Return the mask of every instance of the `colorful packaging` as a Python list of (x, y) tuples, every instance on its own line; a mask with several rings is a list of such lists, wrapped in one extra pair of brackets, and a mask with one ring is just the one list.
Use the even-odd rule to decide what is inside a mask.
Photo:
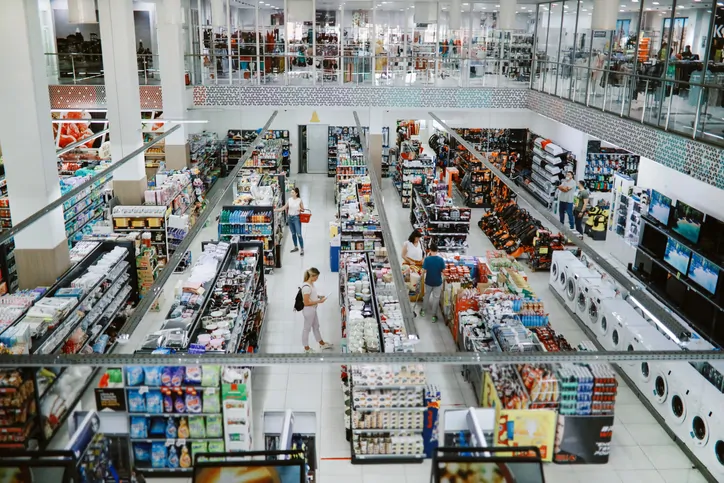
[(178, 438), (181, 439), (186, 439), (190, 437), (190, 433), (188, 423), (186, 418), (181, 418), (179, 424), (178, 431)]
[(195, 391), (187, 392), (185, 396), (186, 412), (191, 413), (202, 413), (202, 407), (201, 398), (198, 393), (194, 390)]
[(156, 387), (161, 386), (161, 378), (162, 368), (157, 366), (149, 366), (143, 367), (144, 373), (144, 385)]
[(173, 396), (174, 406), (174, 411), (177, 413), (185, 413), (186, 409), (185, 398), (183, 394), (176, 394)]
[(181, 367), (175, 367), (172, 374), (171, 383), (172, 387), (181, 387), (185, 379), (185, 369), (182, 365)]
[(162, 468), (166, 467), (167, 461), (167, 452), (165, 442), (152, 442), (151, 457), (151, 464), (153, 468)]
[(146, 412), (146, 408), (145, 399), (144, 395), (137, 390), (128, 390), (128, 406), (129, 412), (135, 412), (137, 413), (142, 412)]
[(202, 371), (201, 366), (187, 366), (185, 373), (185, 383), (189, 385), (197, 385), (201, 384), (202, 380)]
[(190, 435), (191, 438), (206, 438), (205, 420), (203, 416), (189, 416), (188, 420)]
[(174, 440), (177, 436), (177, 429), (176, 424), (173, 418), (168, 418), (168, 419), (166, 427), (166, 437), (169, 438), (174, 438)]
[(191, 455), (193, 459), (195, 459), (197, 454), (207, 453), (208, 451), (208, 447), (207, 442), (192, 442), (191, 447)]
[(216, 437), (222, 437), (222, 421), (221, 416), (212, 415), (214, 416), (206, 416), (206, 427), (207, 437), (211, 438)]
[(171, 392), (165, 392), (163, 398), (163, 409), (165, 413), (172, 413), (173, 411), (173, 399), (170, 393)]
[(146, 394), (146, 408), (145, 412), (157, 414), (163, 413), (163, 398), (162, 393), (158, 390), (149, 390)]
[(191, 458), (189, 454), (188, 447), (184, 445), (181, 449), (180, 463), (180, 467), (184, 468), (188, 468), (191, 467), (192, 461), (191, 463)]
[(165, 437), (167, 422), (166, 418), (160, 417), (152, 417), (149, 431), (150, 437)]
[(205, 390), (203, 393), (203, 413), (219, 413), (221, 409), (220, 400), (220, 395), (217, 391), (213, 391)]
[(168, 451), (168, 455), (167, 459), (168, 467), (173, 468), (177, 468), (179, 465), (179, 460), (175, 446), (171, 446)]
[(216, 440), (212, 441), (209, 441), (208, 446), (208, 452), (211, 453), (221, 453), (225, 452), (225, 448), (224, 441), (222, 440)]
[(202, 380), (201, 385), (207, 387), (215, 387), (219, 386), (220, 372), (220, 366), (202, 366)]
[(135, 462), (151, 462), (151, 445), (147, 443), (134, 443), (133, 445), (134, 457)]
[(140, 416), (131, 416), (130, 437), (138, 439), (144, 438), (148, 438), (148, 431), (147, 418)]
[(138, 366), (129, 366), (127, 369), (126, 381), (128, 386), (139, 386), (143, 384), (144, 378), (144, 372), (142, 367)]

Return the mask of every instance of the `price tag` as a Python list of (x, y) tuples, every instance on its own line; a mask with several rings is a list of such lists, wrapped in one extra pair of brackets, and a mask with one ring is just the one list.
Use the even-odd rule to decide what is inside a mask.
[(139, 394), (144, 394), (148, 392), (149, 390), (148, 386), (140, 386), (138, 390)]
[(539, 253), (542, 254), (547, 254), (549, 250), (547, 247), (542, 247), (539, 249)]
[(186, 440), (184, 439), (179, 439), (176, 441), (176, 445), (179, 446), (184, 446), (186, 444)]
[(169, 447), (170, 446), (174, 446), (175, 442), (175, 440), (173, 439), (167, 439), (165, 443), (165, 446)]
[(208, 388), (204, 388), (204, 390), (207, 394), (212, 395), (216, 393), (216, 388), (212, 387)]

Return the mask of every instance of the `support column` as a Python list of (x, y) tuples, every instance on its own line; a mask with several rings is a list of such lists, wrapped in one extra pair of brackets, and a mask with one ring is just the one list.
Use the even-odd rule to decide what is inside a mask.
[(382, 130), (384, 118), (384, 110), (380, 108), (369, 108), (369, 130), (368, 132), (370, 161), (374, 164), (378, 176), (378, 182), (381, 183), (382, 165)]
[[(184, 53), (184, 39), (181, 21), (182, 17), (181, 12), (182, 8), (186, 8), (185, 2), (181, 0), (165, 0), (157, 4), (159, 59), (164, 111), (164, 118), (180, 120), (186, 118), (186, 95)], [(190, 156), (186, 125), (182, 123), (179, 129), (167, 137), (165, 141), (166, 165), (172, 169), (181, 169), (190, 166)]]
[[(0, 133), (13, 225), (18, 223), (60, 197), (60, 190), (55, 146), (53, 140), (49, 96), (37, 0), (3, 0), (0, 4), (0, 44), (8, 47), (0, 50), (0, 65), (11, 66), (12, 75), (0, 75), (0, 103), (4, 113), (0, 118)], [(70, 267), (70, 261), (62, 208), (57, 208), (14, 237), (16, 266), (20, 288), (33, 288), (40, 285), (50, 285)]]
[[(103, 62), (111, 143), (111, 155), (114, 163), (142, 146), (140, 99), (134, 23), (133, 18), (133, 0), (98, 0), (98, 6), (103, 57)], [(140, 205), (143, 201), (143, 195), (147, 185), (144, 157), (142, 153), (114, 172), (113, 188), (122, 205)]]

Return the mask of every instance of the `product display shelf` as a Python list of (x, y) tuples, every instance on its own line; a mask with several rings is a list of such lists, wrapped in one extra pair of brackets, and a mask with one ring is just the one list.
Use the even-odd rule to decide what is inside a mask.
[(566, 162), (562, 159), (544, 151), (540, 147), (536, 146), (532, 149), (532, 161), (531, 170), (527, 177), (517, 183), (530, 192), (546, 206), (550, 208), (554, 203), (557, 187), (564, 178), (566, 169)]
[(337, 153), (337, 162), (335, 174), (338, 183), (342, 180), (346, 180), (361, 176), (367, 176), (367, 167), (364, 161), (364, 153), (351, 147), (349, 142), (338, 142), (336, 149)]
[[(202, 250), (203, 254), (192, 268), (186, 283), (182, 284), (181, 293), (177, 294), (176, 298), (165, 318), (161, 328), (157, 331), (147, 335), (136, 352), (141, 353), (153, 352), (158, 349), (167, 349), (192, 353), (194, 348), (192, 336), (198, 331), (202, 316), (207, 310), (213, 295), (213, 290), (221, 274), (230, 264), (235, 245), (224, 242), (202, 242)], [(214, 276), (202, 283), (196, 280), (209, 272), (211, 262), (215, 263)]]
[[(361, 153), (362, 149), (361, 140), (357, 127), (328, 126), (328, 177), (334, 177), (340, 172), (337, 168), (340, 164), (340, 154), (337, 147), (342, 143), (347, 149), (351, 153), (356, 151)], [(341, 177), (342, 179), (349, 179), (349, 175)], [(339, 181), (340, 177), (338, 175), (337, 180)], [(368, 130), (364, 127), (365, 132)]]
[(168, 225), (168, 207), (164, 206), (117, 206), (112, 209), (113, 227), (113, 231), (121, 233), (137, 232), (150, 235), (151, 245), (155, 247), (159, 258), (159, 263), (164, 266), (169, 256), (168, 239), (167, 231)]
[(235, 237), (243, 241), (257, 240), (263, 242), (265, 268), (281, 268), (281, 240), (283, 233), (282, 214), (273, 211), (277, 205), (263, 206), (250, 205), (238, 206), (223, 206), (220, 216), (218, 227), (218, 238), (227, 241)]
[(281, 171), (282, 165), (283, 153), (288, 149), (288, 145), (287, 141), (276, 139), (270, 140), (262, 140), (259, 145), (253, 147), (252, 154), (242, 167), (242, 172), (270, 172), (275, 173)]
[(89, 222), (99, 219), (98, 215), (105, 212), (106, 204), (103, 193), (107, 184), (111, 180), (109, 176), (98, 174), (99, 179), (90, 186), (63, 204), (65, 228), (70, 248), (81, 239), (85, 231), (84, 227), (93, 225)]
[(397, 169), (395, 181), (395, 186), (401, 198), (402, 206), (406, 208), (410, 207), (411, 199), (414, 186), (419, 185), (424, 186), (434, 178), (435, 172), (435, 165), (434, 160), (427, 158), (422, 159), (408, 160), (402, 160), (397, 163)]
[(383, 246), (382, 233), (377, 213), (371, 198), (371, 191), (369, 181), (364, 178), (356, 178), (340, 184), (338, 193), (339, 201), (339, 209), (341, 253), (359, 253), (373, 251)]
[(172, 477), (192, 470), (194, 456), (199, 453), (222, 453), (225, 447), (221, 397), (220, 366), (202, 365), (167, 367), (162, 366), (126, 367), (126, 384), (123, 389), (129, 427), (130, 460), (135, 471), (153, 477)]
[(425, 432), (424, 425), (427, 408), (425, 396), (428, 388), (423, 368), (420, 364), (407, 366), (352, 366), (349, 375), (349, 384), (352, 402), (350, 422), (352, 464), (387, 464), (420, 463), (426, 456)]
[[(686, 321), (705, 338), (719, 347), (724, 341), (724, 330), (721, 325), (724, 320), (724, 302), (722, 302), (724, 266), (715, 262), (716, 258), (669, 228), (663, 226), (647, 213), (641, 213), (642, 222), (639, 245), (637, 247), (634, 262), (628, 265), (628, 273), (644, 285), (651, 294), (680, 317)], [(719, 272), (719, 278), (714, 283), (713, 293), (696, 283), (688, 269), (684, 272), (669, 263), (678, 257), (686, 259), (687, 269), (694, 255), (709, 261), (714, 269)], [(680, 340), (687, 340), (690, 336), (683, 327), (673, 328), (669, 327)], [(667, 252), (672, 252), (667, 258)]]
[(250, 451), (253, 446), (253, 435), (252, 386), (252, 370), (248, 367), (240, 367), (224, 366), (222, 376), (222, 400), (225, 448), (227, 452)]
[(381, 157), (382, 175), (381, 173), (382, 178), (386, 178), (390, 177), (390, 167), (395, 168), (395, 156), (390, 151), (389, 138), (390, 140), (390, 130), (388, 126), (384, 126), (382, 129), (382, 152)]
[(635, 180), (637, 176), (640, 161), (640, 157), (622, 149), (600, 147), (600, 142), (590, 142), (586, 158), (586, 165), (584, 175), (584, 182), (588, 190), (600, 192), (608, 192), (612, 190), (614, 184), (613, 179), (616, 173), (627, 175)]
[(410, 215), (411, 224), (423, 234), (423, 240), (427, 246), (432, 240), (436, 242), (440, 251), (465, 251), (467, 247), (467, 237), (469, 233), (471, 212), (470, 208), (460, 208), (452, 206), (435, 206), (434, 201), (434, 196), (422, 193), (420, 188), (414, 188), (413, 192)]
[(30, 449), (37, 446), (39, 441), (39, 402), (33, 369), (28, 368), (0, 370), (0, 450), (17, 450)]
[(14, 249), (15, 247), (14, 238), (12, 238), (4, 243), (0, 243), (0, 272), (1, 276), (0, 283), (0, 294), (5, 293), (15, 293), (19, 288), (19, 283), (15, 258)]
[(372, 292), (371, 279), (371, 273), (367, 254), (357, 253), (343, 254), (339, 278), (340, 282), (340, 299), (342, 319), (342, 332), (346, 351), (352, 353), (369, 353), (382, 352), (382, 335), (377, 303)]

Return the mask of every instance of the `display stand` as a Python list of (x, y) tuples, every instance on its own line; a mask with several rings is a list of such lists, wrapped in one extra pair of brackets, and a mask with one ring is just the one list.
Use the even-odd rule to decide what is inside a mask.
[(138, 232), (142, 233), (147, 232), (151, 235), (151, 245), (155, 247), (158, 255), (160, 264), (165, 265), (169, 256), (167, 229), (168, 225), (168, 208), (165, 206), (117, 206), (113, 208), (112, 216), (113, 218), (113, 230), (122, 233)]
[(281, 241), (283, 234), (283, 215), (274, 211), (277, 205), (267, 206), (245, 205), (247, 206), (223, 206), (220, 216), (218, 227), (218, 236), (220, 240), (228, 241), (235, 237), (245, 241), (256, 240), (263, 242), (264, 252), (264, 265), (268, 268), (281, 268)]
[(635, 187), (635, 181), (627, 176), (617, 173), (613, 177), (613, 188), (611, 192), (611, 207), (608, 225), (608, 229), (611, 233), (606, 236), (606, 249), (616, 258), (626, 264), (631, 263), (634, 259), (641, 229), (641, 213), (648, 213), (648, 202), (649, 196), (648, 191)]
[(364, 161), (364, 153), (352, 148), (349, 142), (339, 142), (336, 147), (337, 158), (336, 175), (336, 182), (346, 181), (358, 177), (367, 175), (367, 167)]
[(374, 251), (383, 247), (384, 243), (378, 215), (371, 198), (371, 187), (368, 178), (356, 178), (348, 181), (342, 181), (338, 186), (340, 233), (341, 253), (358, 253)]
[[(328, 177), (332, 177), (336, 176), (338, 172), (337, 168), (340, 158), (337, 146), (341, 143), (345, 143), (349, 148), (350, 153), (358, 152), (358, 159), (362, 154), (362, 147), (360, 134), (357, 127), (351, 127), (329, 126), (328, 131)], [(363, 129), (366, 134), (367, 130), (365, 126)]]
[(312, 483), (316, 482), (316, 472), (318, 468), (316, 447), (317, 417), (315, 413), (288, 410), (284, 411), (265, 411), (263, 417), (263, 428), (265, 440), (265, 450), (270, 451), (291, 451), (303, 453), (307, 469), (307, 482)]
[(586, 164), (584, 176), (584, 182), (588, 190), (594, 192), (611, 192), (614, 188), (614, 176), (618, 173), (623, 174), (635, 180), (637, 176), (640, 161), (640, 157), (622, 149), (601, 147), (601, 141), (589, 141), (586, 159)]
[(465, 251), (467, 247), (467, 237), (469, 233), (471, 210), (467, 208), (461, 208), (449, 206), (439, 206), (435, 205), (433, 196), (423, 193), (421, 189), (416, 187), (413, 191), (410, 218), (411, 224), (423, 234), (423, 239), (427, 247), (434, 240), (440, 251)]
[(532, 194), (545, 206), (549, 209), (553, 207), (556, 196), (557, 187), (564, 178), (566, 171), (572, 171), (575, 176), (575, 171), (572, 167), (569, 159), (570, 153), (559, 146), (554, 144), (550, 140), (531, 134), (531, 139), (529, 150), (529, 159), (531, 160), (530, 171), (522, 170), (522, 178), (517, 181), (518, 185), (523, 187)]
[(429, 158), (424, 159), (404, 160), (397, 163), (395, 174), (393, 182), (401, 198), (402, 206), (406, 208), (410, 206), (413, 188), (416, 186), (424, 186), (433, 180), (435, 173), (435, 161)]
[(496, 438), (497, 427), (496, 414), (494, 409), (488, 408), (470, 408), (466, 409), (449, 409), (444, 411), (443, 424), (444, 437), (443, 446), (446, 447), (465, 448), (472, 447), (485, 448), (493, 446)]
[(390, 136), (389, 127), (386, 126), (382, 128), (382, 151), (381, 158), (382, 174), (382, 178), (386, 178), (390, 177), (390, 168), (395, 169), (395, 157), (390, 152)]
[(251, 451), (253, 434), (252, 387), (251, 369), (243, 367), (233, 367), (227, 366), (224, 370), (222, 385), (222, 397), (224, 432), (226, 452), (241, 452)]
[[(106, 195), (103, 194), (111, 177), (101, 174), (97, 174), (98, 179), (90, 186), (67, 201), (63, 204), (64, 214), (65, 229), (70, 248), (82, 238), (89, 230), (88, 230), (95, 222), (100, 220), (106, 212), (107, 204)], [(63, 183), (61, 181), (61, 192), (71, 190), (73, 185), (67, 185), (65, 191)]]

